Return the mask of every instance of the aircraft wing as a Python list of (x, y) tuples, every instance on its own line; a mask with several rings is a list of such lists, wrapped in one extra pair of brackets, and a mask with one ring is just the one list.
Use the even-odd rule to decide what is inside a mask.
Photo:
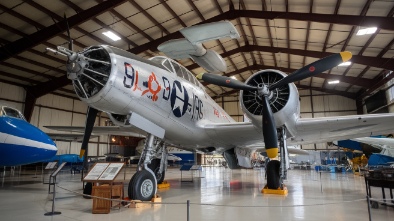
[[(57, 141), (75, 141), (82, 142), (83, 138), (83, 134), (70, 134), (52, 133), (46, 133), (52, 140)], [(99, 137), (97, 136), (99, 135), (94, 135), (89, 138), (91, 139)]]
[(367, 115), (351, 115), (347, 116), (325, 117), (319, 118), (299, 119), (296, 123), (297, 134), (288, 142), (292, 144), (302, 144), (317, 143), (361, 137), (366, 137), (374, 135), (378, 135), (392, 133), (394, 130), (394, 126), (392, 122), (394, 122), (394, 114), (369, 114)]
[[(370, 114), (368, 115), (358, 115), (342, 116), (315, 118), (301, 118), (296, 121), (296, 132), (294, 136), (287, 139), (287, 145), (293, 145), (319, 143), (361, 137), (367, 137), (373, 135), (378, 135), (392, 133), (394, 132), (394, 127), (392, 122), (394, 122), (394, 114)], [(244, 123), (210, 124), (203, 125), (203, 127), (212, 139), (223, 144), (245, 147), (264, 146), (261, 129), (256, 127), (251, 123)]]
[[(126, 136), (141, 137), (145, 137), (145, 132), (142, 131), (134, 127), (129, 127), (109, 126), (97, 126), (93, 127), (92, 135), (113, 135)], [(43, 126), (49, 129), (61, 131), (75, 132), (83, 134), (85, 130), (85, 127), (73, 126)]]
[(394, 148), (394, 139), (392, 138), (385, 138), (367, 137), (363, 137), (361, 138), (355, 138), (351, 139), (351, 140), (367, 144), (372, 145), (386, 145), (387, 147)]

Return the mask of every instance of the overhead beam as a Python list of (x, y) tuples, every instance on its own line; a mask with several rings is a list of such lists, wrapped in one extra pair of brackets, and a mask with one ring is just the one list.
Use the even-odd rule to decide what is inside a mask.
[[(333, 54), (335, 53), (328, 52), (314, 51), (298, 49), (294, 49), (277, 47), (266, 46), (252, 45), (245, 45), (240, 47), (239, 47), (229, 51), (223, 53), (220, 55), (224, 58), (231, 56), (238, 53), (256, 51), (260, 51), (276, 53), (286, 53), (294, 55), (304, 56), (318, 58), (322, 58)], [(394, 63), (391, 58), (386, 58), (376, 57), (357, 55), (353, 55), (350, 61), (354, 63), (380, 68), (391, 70), (394, 70)], [(195, 63), (191, 65), (185, 67), (190, 70), (196, 69), (196, 68), (200, 67)]]
[[(321, 73), (313, 77), (326, 79), (339, 80), (346, 83), (363, 87), (370, 87), (371, 85), (374, 81), (370, 79), (362, 78), (347, 76), (336, 75), (324, 73)], [(270, 66), (258, 64), (254, 64), (254, 65), (244, 67), (235, 71), (224, 74), (226, 76), (230, 77), (234, 75), (238, 74), (251, 70), (275, 69), (286, 73), (291, 73), (297, 70), (298, 69), (285, 68), (281, 68)], [(204, 86), (209, 85), (209, 83), (203, 83)]]
[(394, 72), (386, 71), (382, 71), (384, 72), (373, 79), (374, 82), (371, 85), (371, 86), (366, 89), (362, 90), (357, 94), (357, 98), (361, 100), (372, 93), (376, 90), (383, 86), (392, 79), (394, 78)]
[(67, 78), (67, 75), (63, 75), (63, 76), (55, 78), (55, 79), (48, 81), (47, 81), (43, 83), (37, 84), (28, 88), (27, 91), (28, 92), (32, 94), (37, 98), (38, 98), (61, 88), (66, 86), (72, 82)]
[[(28, 36), (15, 41), (4, 46), (0, 48), (0, 61), (3, 61), (20, 53), (62, 33), (67, 29), (65, 22), (62, 21), (42, 29)], [(67, 19), (70, 28), (80, 24), (109, 10), (125, 2), (127, 0), (113, 0), (109, 1), (105, 1), (77, 14), (72, 16)]]
[[(394, 17), (363, 16), (351, 15), (341, 15), (327, 14), (307, 13), (286, 12), (266, 11), (263, 12), (259, 10), (237, 10), (233, 9), (218, 15), (206, 20), (199, 23), (198, 24), (208, 23), (218, 21), (227, 20), (231, 20), (242, 17), (245, 18), (268, 19), (283, 19), (305, 21), (317, 22), (324, 23), (348, 25), (356, 26), (377, 27), (383, 29), (390, 30), (394, 30)], [(166, 41), (169, 40), (183, 37), (179, 31), (175, 32), (131, 49), (129, 51), (136, 54), (143, 52), (147, 50), (157, 51), (157, 46)]]

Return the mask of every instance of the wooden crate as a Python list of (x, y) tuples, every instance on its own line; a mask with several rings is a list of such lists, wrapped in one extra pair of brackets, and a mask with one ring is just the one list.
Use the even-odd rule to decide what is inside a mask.
[[(93, 197), (93, 202), (92, 213), (95, 214), (106, 214), (110, 213), (111, 205), (111, 201), (109, 200), (94, 198)], [(107, 185), (103, 185), (101, 186), (93, 186), (92, 192), (92, 196), (102, 197), (107, 199), (111, 198), (111, 186)]]

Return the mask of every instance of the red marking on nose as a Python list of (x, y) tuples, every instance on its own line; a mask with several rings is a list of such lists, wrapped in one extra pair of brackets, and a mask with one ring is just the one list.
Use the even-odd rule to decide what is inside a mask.
[(315, 71), (315, 67), (314, 66), (310, 66), (309, 69), (310, 73), (311, 72)]
[(168, 87), (166, 87), (167, 92), (169, 90), (171, 89)]
[(226, 83), (230, 83), (230, 80), (226, 80)]

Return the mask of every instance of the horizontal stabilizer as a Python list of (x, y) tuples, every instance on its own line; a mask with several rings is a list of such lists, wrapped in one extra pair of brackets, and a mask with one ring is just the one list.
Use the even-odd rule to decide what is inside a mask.
[(239, 34), (231, 22), (226, 21), (204, 24), (185, 28), (179, 31), (185, 36), (185, 38), (166, 41), (158, 46), (158, 50), (164, 53), (169, 57), (173, 59), (178, 59), (191, 58), (199, 65), (209, 72), (222, 72), (226, 71), (226, 64), (223, 58), (215, 51), (204, 48), (205, 47), (201, 44), (206, 41), (214, 40), (226, 37), (239, 38)]
[(215, 40), (227, 37), (234, 38), (239, 38), (240, 36), (237, 30), (234, 26), (230, 21), (220, 21), (218, 22), (208, 23), (189, 27), (181, 29), (180, 31), (185, 38), (189, 41), (194, 44), (200, 42), (204, 42), (212, 40)]

